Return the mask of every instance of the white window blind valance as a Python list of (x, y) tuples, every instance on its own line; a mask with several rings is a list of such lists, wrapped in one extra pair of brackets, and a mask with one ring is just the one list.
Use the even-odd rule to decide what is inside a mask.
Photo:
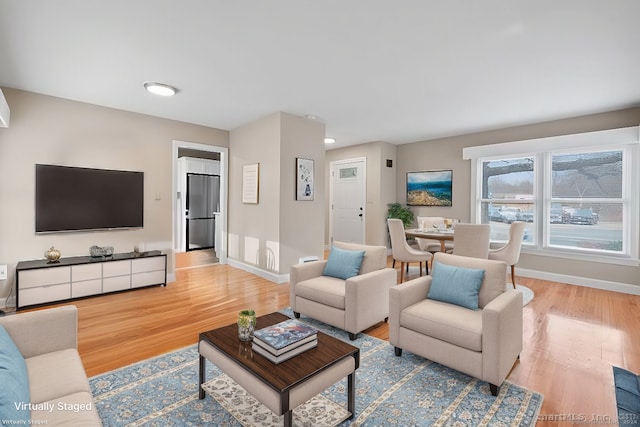
[(610, 146), (639, 143), (640, 141), (640, 126), (638, 126), (598, 131), (541, 138), (463, 148), (463, 159), (467, 160), (486, 157), (501, 156), (509, 156), (529, 152), (539, 152)]

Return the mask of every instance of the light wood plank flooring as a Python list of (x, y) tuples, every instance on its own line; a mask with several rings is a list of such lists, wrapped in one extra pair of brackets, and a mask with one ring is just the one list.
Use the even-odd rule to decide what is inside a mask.
[[(524, 349), (508, 379), (515, 383), (540, 392), (545, 396), (539, 425), (573, 425), (579, 423), (558, 421), (582, 418), (591, 421), (596, 417), (597, 424), (610, 424), (616, 417), (611, 364), (640, 373), (640, 297), (533, 279), (518, 278), (518, 282), (533, 289), (536, 295), (532, 303), (524, 308)], [(236, 312), (245, 308), (254, 308), (260, 316), (289, 306), (288, 285), (272, 283), (251, 274), (223, 265), (210, 265), (205, 267), (180, 269), (176, 273), (177, 280), (166, 287), (155, 287), (74, 301), (79, 310), (79, 350), (89, 377), (197, 342), (199, 332), (236, 322)], [(381, 323), (365, 332), (381, 339), (388, 340), (388, 325)]]

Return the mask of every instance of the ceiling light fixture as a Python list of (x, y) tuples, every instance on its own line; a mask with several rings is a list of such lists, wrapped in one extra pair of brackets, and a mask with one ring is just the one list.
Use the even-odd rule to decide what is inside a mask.
[(161, 83), (148, 81), (143, 84), (146, 90), (154, 94), (162, 96), (173, 96), (177, 91), (177, 89), (169, 85)]
[(335, 138), (327, 137), (324, 138), (324, 143), (327, 144), (331, 144), (336, 142)]

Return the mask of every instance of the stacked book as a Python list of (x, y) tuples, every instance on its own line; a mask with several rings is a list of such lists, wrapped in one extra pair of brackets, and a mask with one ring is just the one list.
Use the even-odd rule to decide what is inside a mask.
[(280, 363), (305, 351), (313, 348), (318, 345), (317, 334), (317, 329), (293, 319), (290, 319), (271, 326), (254, 331), (252, 347), (253, 351), (263, 356), (276, 364)]

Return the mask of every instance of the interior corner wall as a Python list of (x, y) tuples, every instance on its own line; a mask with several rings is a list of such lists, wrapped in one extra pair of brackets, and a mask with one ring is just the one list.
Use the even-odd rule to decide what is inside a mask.
[[(8, 263), (9, 279), (0, 283), (0, 306), (4, 305), (4, 296), (8, 295), (14, 282), (16, 263), (23, 260), (41, 259), (48, 248), (54, 245), (65, 256), (88, 255), (91, 245), (112, 246), (116, 252), (130, 252), (136, 244), (142, 243), (147, 250), (161, 250), (168, 254), (168, 273), (173, 276), (174, 270), (172, 243), (172, 141), (176, 139), (226, 147), (229, 142), (229, 132), (221, 130), (93, 105), (19, 90), (2, 88), (11, 110), (11, 126), (0, 130), (0, 263)], [(144, 229), (130, 230), (35, 234), (35, 163), (111, 169), (144, 171)]]
[[(315, 161), (316, 174), (324, 168), (324, 124), (315, 121), (285, 113), (278, 112), (230, 131), (229, 238), (229, 258), (251, 268), (258, 274), (262, 271), (275, 275), (274, 280), (288, 274), (291, 265), (298, 262), (299, 257), (310, 255), (323, 256), (322, 229), (315, 224), (324, 224), (322, 207), (324, 200), (324, 184), (317, 176), (314, 201), (295, 201), (296, 180), (295, 159), (301, 157)], [(257, 204), (242, 203), (242, 166), (259, 163), (259, 196)]]
[[(396, 155), (396, 146), (382, 141), (377, 141), (343, 148), (328, 150), (326, 156), (325, 178), (327, 191), (327, 199), (325, 205), (325, 245), (329, 247), (330, 241), (329, 231), (330, 211), (330, 196), (328, 192), (330, 185), (330, 166), (331, 162), (365, 157), (367, 162), (366, 181), (366, 213), (365, 244), (388, 246), (388, 242), (386, 220), (388, 204), (396, 201), (396, 170), (397, 166)], [(393, 165), (390, 169), (386, 167), (386, 159), (391, 160)]]
[[(634, 126), (640, 124), (640, 107), (623, 110), (515, 127), (401, 145), (397, 147), (398, 162), (396, 191), (402, 203), (406, 203), (406, 173), (412, 171), (453, 169), (453, 202), (451, 207), (416, 207), (412, 208), (416, 215), (449, 217), (469, 221), (471, 209), (470, 191), (471, 177), (471, 160), (462, 160), (462, 149), (468, 147), (524, 140)], [(636, 285), (640, 286), (640, 267), (616, 265), (523, 253), (518, 264), (518, 268), (547, 273), (551, 275), (580, 277), (597, 281)]]
[[(321, 122), (282, 112), (281, 145), (280, 217), (281, 273), (288, 274), (291, 265), (298, 263), (299, 259), (304, 256), (316, 256), (321, 260), (324, 256), (324, 230), (322, 226), (325, 222), (324, 211), (325, 196), (326, 190), (324, 179), (325, 159), (325, 125)], [(314, 193), (313, 200), (296, 200), (296, 158), (314, 160)]]
[[(276, 113), (230, 131), (229, 168), (228, 246), (228, 259), (277, 274), (279, 270), (279, 251), (280, 177), (281, 173), (280, 156), (280, 113)], [(258, 203), (242, 203), (243, 166), (259, 164)]]

